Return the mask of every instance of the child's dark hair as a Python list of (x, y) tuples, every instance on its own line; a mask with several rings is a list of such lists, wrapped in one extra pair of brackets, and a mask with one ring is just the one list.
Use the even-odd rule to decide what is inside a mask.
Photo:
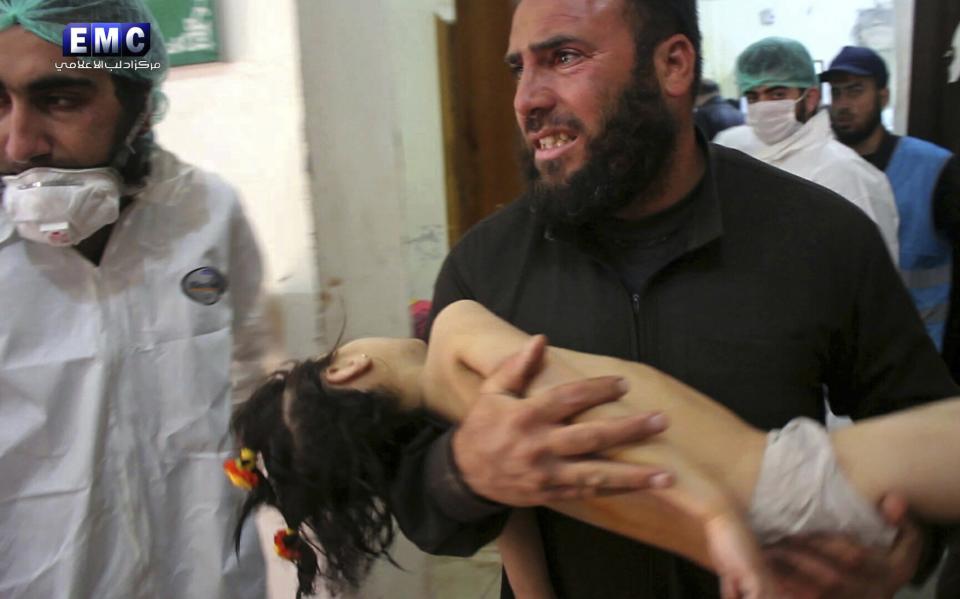
[[(232, 416), (231, 427), (238, 443), (259, 455), (264, 472), (258, 468), (259, 481), (244, 503), (234, 537), (238, 547), (243, 523), (256, 507), (265, 504), (275, 507), (285, 519), (288, 527), (299, 532), (294, 541), (299, 582), (297, 598), (313, 592), (317, 574), (321, 576), (332, 590), (357, 587), (377, 557), (389, 557), (388, 549), (395, 537), (388, 487), (404, 444), (419, 430), (423, 412), (402, 411), (395, 397), (383, 392), (370, 392), (328, 385), (321, 377), (333, 354), (321, 359), (304, 361), (273, 373)], [(316, 553), (324, 558), (321, 566)]]

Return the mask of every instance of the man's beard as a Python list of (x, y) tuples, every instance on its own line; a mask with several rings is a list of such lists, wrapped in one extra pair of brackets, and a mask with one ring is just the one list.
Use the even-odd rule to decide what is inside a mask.
[(832, 127), (835, 135), (840, 142), (848, 146), (854, 146), (860, 144), (871, 136), (882, 123), (882, 106), (879, 97), (876, 101), (875, 106), (866, 123), (863, 127), (856, 129), (843, 131), (839, 129), (831, 122)]
[[(587, 163), (559, 183), (547, 183), (536, 168), (533, 149), (525, 148), (521, 155), (522, 167), (528, 186), (526, 193), (536, 211), (551, 225), (581, 226), (614, 215), (635, 201), (641, 202), (656, 195), (662, 187), (665, 163), (675, 148), (677, 125), (662, 98), (659, 84), (654, 76), (638, 70), (615, 103), (615, 110), (607, 117), (599, 134), (586, 148)], [(563, 123), (582, 133), (583, 129), (575, 118)], [(546, 163), (544, 167), (548, 172), (560, 168), (559, 164)], [(550, 125), (559, 125), (560, 121), (550, 121)]]

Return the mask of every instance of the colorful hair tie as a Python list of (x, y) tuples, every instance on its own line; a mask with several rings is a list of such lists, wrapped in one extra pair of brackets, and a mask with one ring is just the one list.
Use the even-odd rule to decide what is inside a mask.
[(277, 531), (274, 536), (274, 544), (277, 555), (284, 559), (291, 561), (295, 561), (299, 560), (301, 556), (299, 548), (300, 541), (299, 534), (296, 530), (289, 528), (285, 528)]
[(226, 460), (223, 467), (226, 474), (232, 483), (239, 488), (249, 491), (256, 487), (260, 481), (260, 476), (256, 468), (256, 453), (248, 448), (241, 449), (239, 457)]

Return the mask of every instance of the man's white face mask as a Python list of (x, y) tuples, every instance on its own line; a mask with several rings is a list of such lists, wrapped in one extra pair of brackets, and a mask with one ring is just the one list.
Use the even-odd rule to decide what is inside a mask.
[(789, 137), (798, 131), (803, 125), (796, 119), (796, 104), (804, 100), (805, 94), (797, 100), (783, 100), (761, 101), (748, 104), (746, 122), (753, 130), (757, 137), (767, 145), (773, 145)]
[(22, 238), (60, 247), (75, 245), (103, 227), (116, 221), (119, 215), (119, 202), (121, 195), (121, 181), (116, 171), (111, 168), (78, 169), (74, 170), (40, 167), (28, 170), (17, 175), (4, 177), (3, 208)]

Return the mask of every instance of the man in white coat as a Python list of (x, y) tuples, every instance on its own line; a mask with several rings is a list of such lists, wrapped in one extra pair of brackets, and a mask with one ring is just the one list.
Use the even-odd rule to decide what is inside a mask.
[(861, 208), (878, 226), (896, 265), (899, 256), (898, 235), (898, 214), (892, 189), (884, 174), (834, 138), (828, 112), (820, 109), (820, 85), (811, 56), (804, 46), (795, 40), (771, 37), (752, 44), (737, 58), (736, 73), (738, 85), (748, 104), (747, 124), (722, 131), (713, 141), (740, 150), (760, 160), (826, 187)]
[(238, 562), (231, 535), (239, 497), (221, 473), (221, 463), (233, 451), (227, 433), (231, 406), (232, 372), (257, 372), (261, 278), (260, 254), (234, 191), (219, 178), (183, 163), (151, 142), (149, 126), (167, 61), (163, 43), (154, 27), (147, 68), (118, 70), (64, 66), (60, 39), (66, 23), (141, 23), (153, 20), (139, 0), (0, 0), (0, 173), (3, 177), (0, 217), (0, 483), (0, 596), (5, 599), (260, 598), (266, 596), (263, 560), (254, 530), (245, 535)]

